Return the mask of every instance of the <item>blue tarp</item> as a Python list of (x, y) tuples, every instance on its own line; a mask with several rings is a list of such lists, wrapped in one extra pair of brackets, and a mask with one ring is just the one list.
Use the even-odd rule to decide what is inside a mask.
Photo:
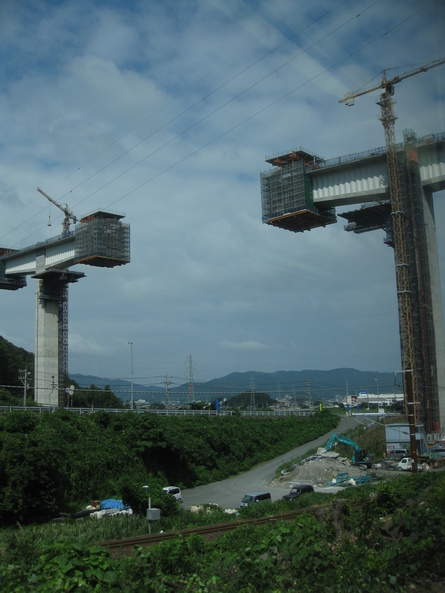
[(124, 506), (122, 500), (112, 499), (107, 499), (100, 502), (100, 508), (101, 510), (112, 509), (124, 510), (129, 508), (128, 506)]

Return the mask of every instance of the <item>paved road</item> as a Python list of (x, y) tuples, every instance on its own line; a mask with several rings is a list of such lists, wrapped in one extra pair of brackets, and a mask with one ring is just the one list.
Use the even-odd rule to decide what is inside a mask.
[(278, 467), (284, 463), (305, 454), (308, 450), (318, 447), (323, 446), (334, 432), (342, 433), (356, 426), (357, 422), (354, 417), (344, 417), (341, 420), (339, 425), (336, 429), (317, 439), (290, 451), (270, 461), (259, 465), (247, 472), (218, 482), (182, 491), (183, 509), (190, 509), (190, 506), (208, 503), (215, 503), (225, 509), (233, 509), (238, 507), (244, 495), (249, 492), (262, 491), (270, 492), (273, 501), (280, 499), (289, 489), (273, 485), (269, 483), (275, 478)]

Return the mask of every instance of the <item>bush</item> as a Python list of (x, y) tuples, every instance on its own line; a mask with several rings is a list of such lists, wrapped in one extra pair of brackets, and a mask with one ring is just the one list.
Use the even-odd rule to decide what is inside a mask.
[(306, 418), (293, 417), (277, 418), (210, 417), (162, 417), (151, 414), (111, 414), (99, 413), (80, 416), (67, 410), (62, 410), (49, 414), (36, 414), (32, 412), (16, 412), (0, 417), (0, 519), (3, 524), (25, 523), (71, 511), (94, 500), (109, 498), (111, 493), (118, 493), (138, 513), (145, 513), (142, 486), (148, 484), (153, 506), (159, 507), (164, 515), (174, 515), (176, 507), (161, 494), (161, 487), (169, 484), (190, 487), (223, 479), (272, 458), (325, 433), (337, 425), (338, 418), (325, 411)]

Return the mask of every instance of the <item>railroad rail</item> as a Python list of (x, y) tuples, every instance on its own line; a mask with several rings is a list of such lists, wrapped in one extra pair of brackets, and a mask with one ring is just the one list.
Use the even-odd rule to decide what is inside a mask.
[[(209, 526), (202, 526), (164, 533), (136, 536), (118, 540), (110, 540), (97, 544), (106, 548), (111, 552), (113, 556), (130, 555), (136, 547), (146, 547), (156, 545), (173, 539), (179, 535), (186, 538), (194, 534), (202, 536), (206, 541), (210, 541), (226, 533), (234, 530), (244, 525), (264, 525), (276, 523), (280, 521), (290, 521), (304, 514), (309, 514), (317, 516), (325, 516), (332, 508), (332, 504), (314, 506), (265, 517), (254, 519), (240, 520), (230, 521)], [(348, 501), (348, 506), (358, 506), (360, 503), (353, 501)]]

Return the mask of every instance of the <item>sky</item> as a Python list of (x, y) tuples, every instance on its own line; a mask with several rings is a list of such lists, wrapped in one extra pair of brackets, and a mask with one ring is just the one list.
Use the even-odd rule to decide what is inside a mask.
[[(108, 378), (131, 378), (140, 384), (183, 383), (193, 374), (194, 381), (206, 381), (235, 372), (349, 368), (377, 371), (400, 370), (400, 349), (393, 250), (384, 244), (382, 231), (357, 235), (343, 231), (346, 221), (303, 233), (290, 232), (261, 223), (260, 172), (270, 168), (265, 157), (300, 146), (327, 159), (380, 147), (385, 144), (377, 93), (365, 94), (352, 109), (338, 102), (346, 93), (379, 84), (384, 69), (391, 77), (445, 56), (445, 6), (441, 0), (311, 0), (257, 0), (0, 0), (0, 246), (19, 249), (60, 234), (63, 213), (37, 192), (37, 186), (80, 217), (102, 207), (124, 215), (131, 228), (131, 263), (111, 269), (76, 266), (87, 276), (69, 287), (69, 372)], [(445, 65), (395, 85), (396, 140), (402, 142), (404, 129), (413, 129), (418, 136), (445, 131)], [(21, 348), (34, 352), (35, 281), (28, 277), (28, 286), (15, 292), (1, 291), (0, 335)], [(445, 247), (445, 192), (434, 194), (439, 254), (443, 259)], [(445, 270), (441, 259), (442, 294)]]

